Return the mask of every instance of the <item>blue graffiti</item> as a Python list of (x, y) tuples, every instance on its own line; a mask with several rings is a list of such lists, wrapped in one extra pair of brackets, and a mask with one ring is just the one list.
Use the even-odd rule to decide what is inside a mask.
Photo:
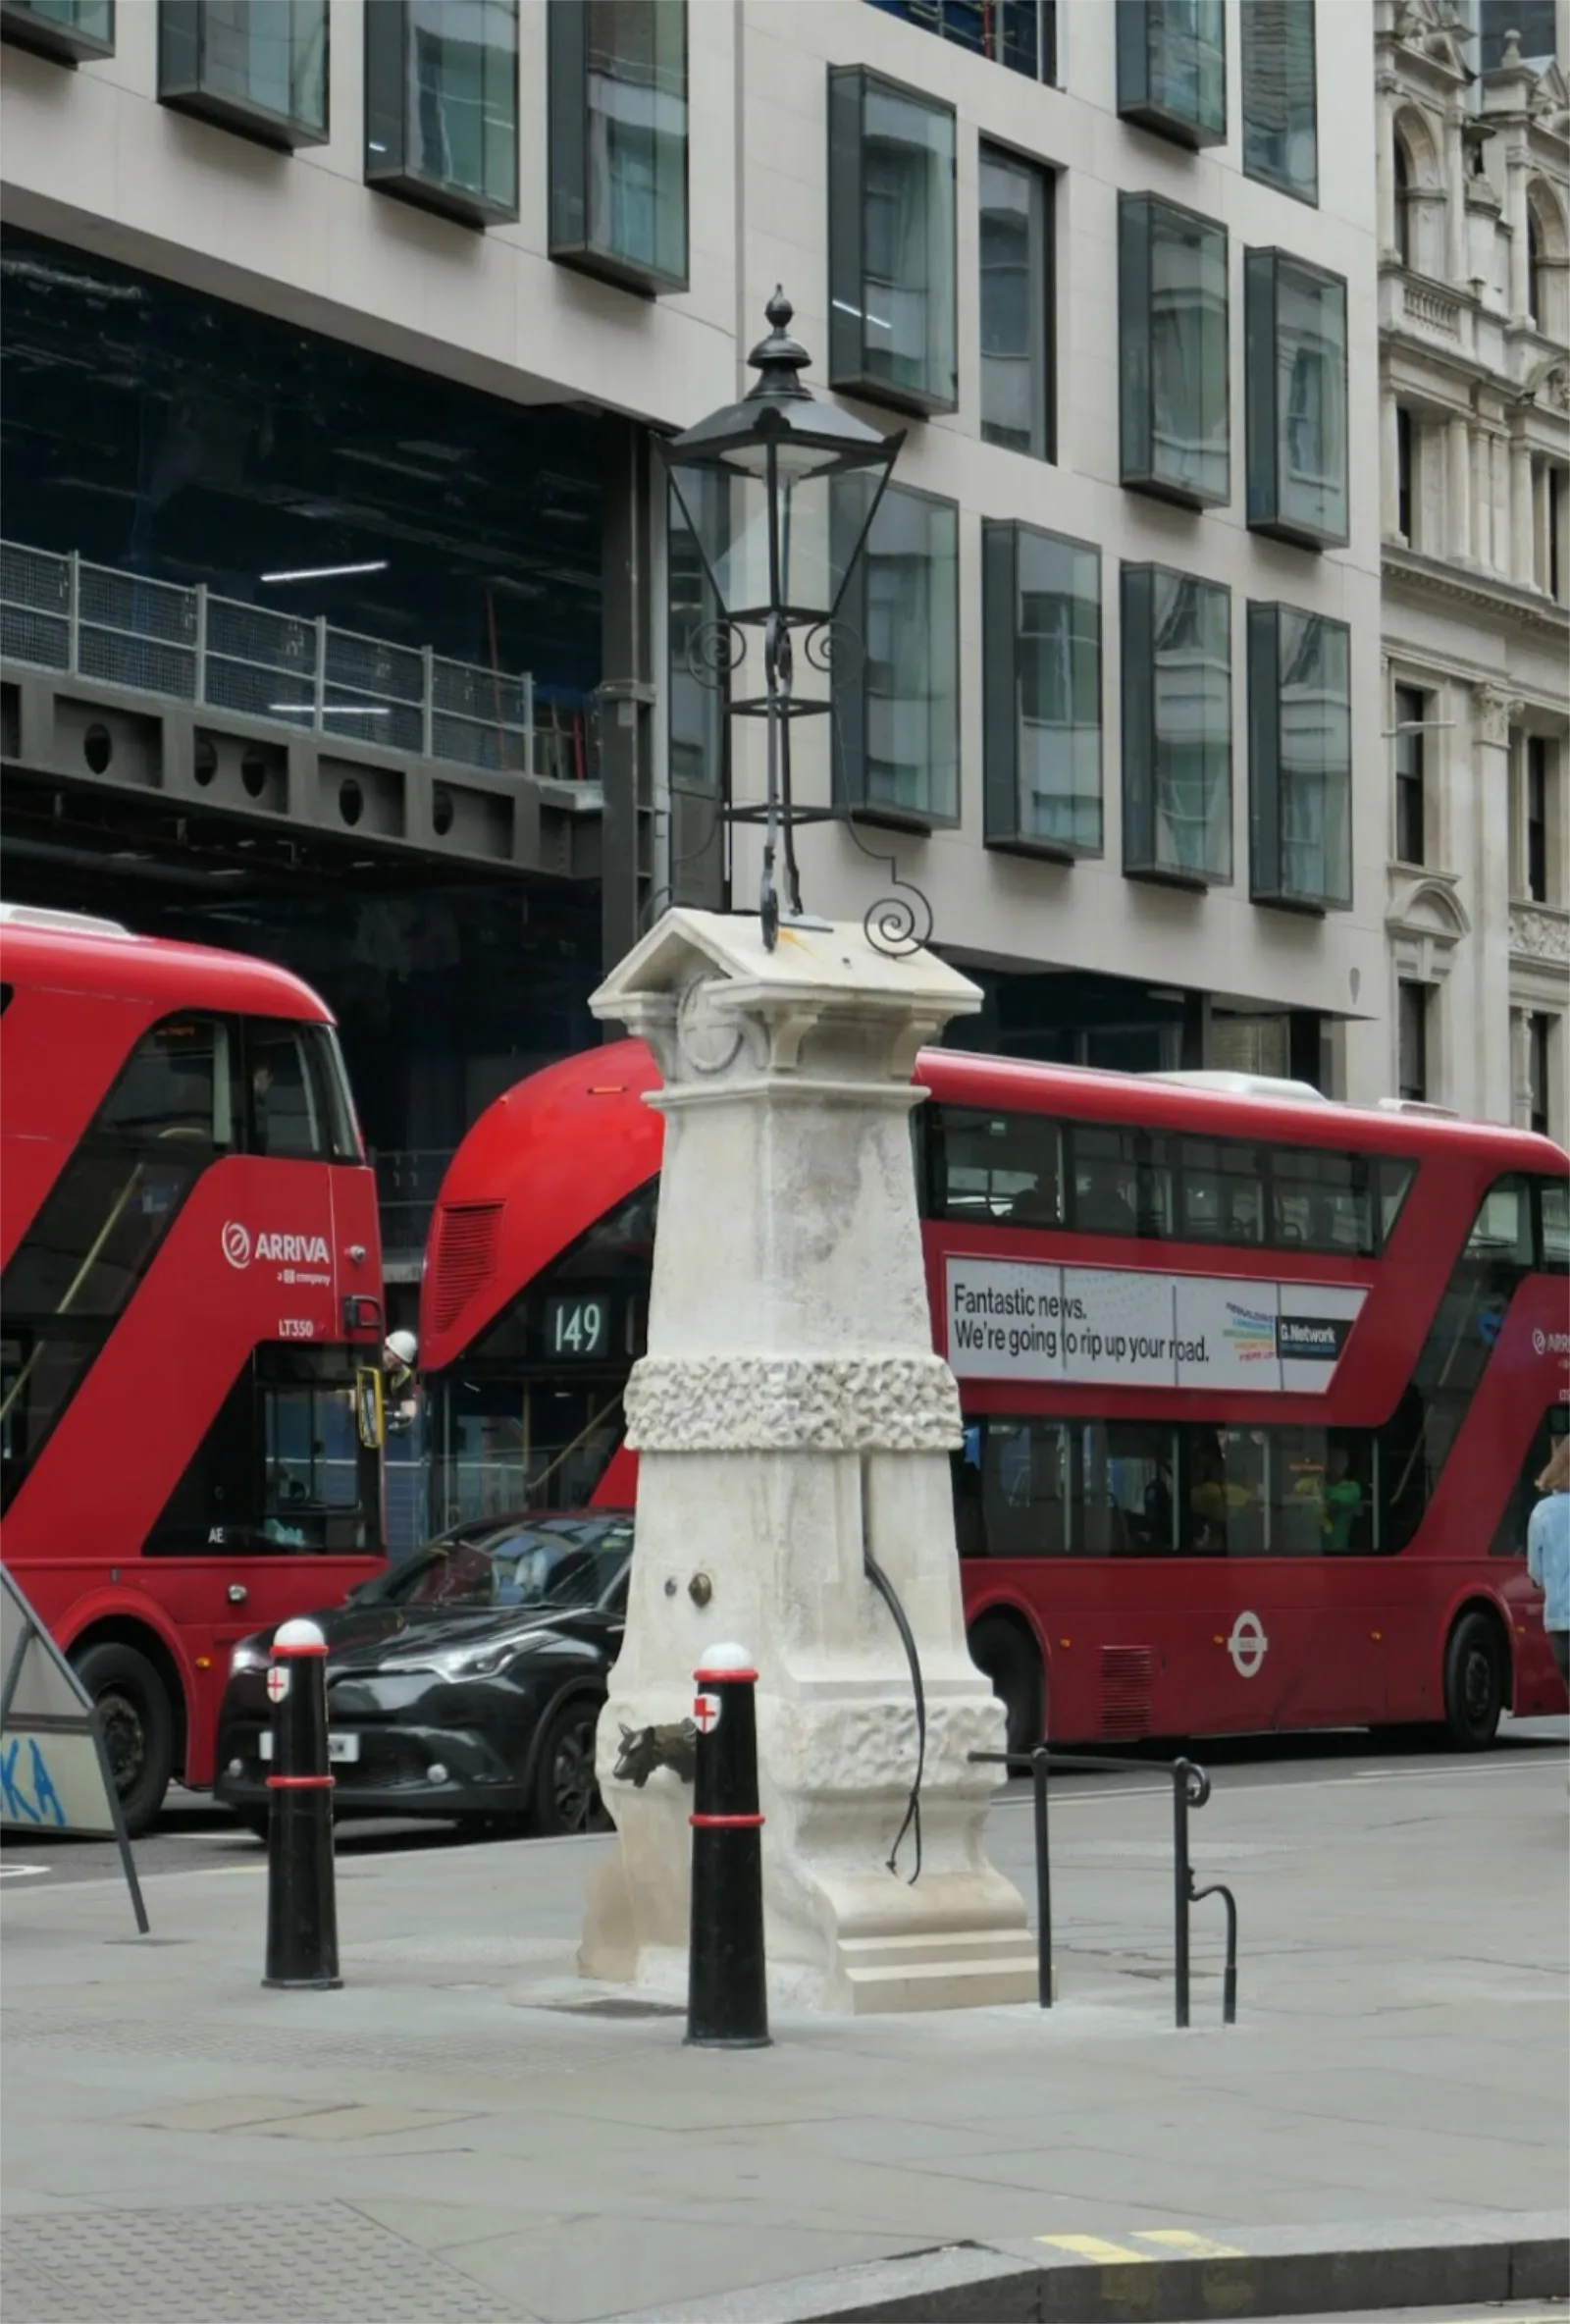
[(14, 1822), (26, 1822), (37, 1825), (52, 1822), (57, 1828), (65, 1828), (68, 1820), (36, 1738), (29, 1738), (31, 1795), (27, 1789), (27, 1777), (18, 1771), (18, 1762), (23, 1741), (19, 1736), (0, 1750), (0, 1800), (5, 1818)]

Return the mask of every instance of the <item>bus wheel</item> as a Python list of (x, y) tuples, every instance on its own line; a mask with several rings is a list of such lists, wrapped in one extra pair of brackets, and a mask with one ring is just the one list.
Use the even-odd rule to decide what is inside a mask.
[(1492, 1742), (1500, 1719), (1506, 1680), (1505, 1648), (1496, 1621), (1489, 1614), (1475, 1610), (1458, 1619), (1447, 1642), (1444, 1666), (1444, 1731), (1451, 1748), (1467, 1751), (1483, 1750)]
[(151, 1663), (134, 1649), (112, 1641), (87, 1648), (74, 1666), (101, 1715), (109, 1766), (129, 1833), (135, 1837), (150, 1829), (159, 1815), (173, 1772), (175, 1717), (163, 1683)]
[(1036, 1651), (1010, 1620), (983, 1617), (969, 1634), (968, 1651), (977, 1668), (988, 1678), (1006, 1713), (1006, 1749), (1012, 1754), (1028, 1753), (1042, 1740), (1041, 1670)]

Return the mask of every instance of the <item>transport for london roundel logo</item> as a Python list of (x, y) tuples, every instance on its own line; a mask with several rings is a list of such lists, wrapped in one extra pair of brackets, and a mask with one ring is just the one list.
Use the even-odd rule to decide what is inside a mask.
[(244, 1269), (249, 1263), (252, 1252), (252, 1242), (249, 1231), (242, 1223), (232, 1221), (225, 1224), (222, 1231), (222, 1247), (225, 1258), (235, 1269)]

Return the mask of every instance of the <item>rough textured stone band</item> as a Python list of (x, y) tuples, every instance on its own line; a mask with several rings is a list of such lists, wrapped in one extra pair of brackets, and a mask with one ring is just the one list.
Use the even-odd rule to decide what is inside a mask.
[(844, 1451), (953, 1451), (963, 1441), (956, 1380), (941, 1357), (931, 1355), (833, 1358), (698, 1357), (645, 1358), (634, 1367), (625, 1394), (628, 1444), (639, 1451), (712, 1452), (792, 1450)]

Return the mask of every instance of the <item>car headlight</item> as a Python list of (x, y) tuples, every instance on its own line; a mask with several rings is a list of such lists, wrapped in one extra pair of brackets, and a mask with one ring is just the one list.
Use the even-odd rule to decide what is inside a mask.
[(269, 1648), (255, 1639), (243, 1639), (236, 1644), (232, 1650), (230, 1661), (230, 1676), (267, 1668), (271, 1659)]

